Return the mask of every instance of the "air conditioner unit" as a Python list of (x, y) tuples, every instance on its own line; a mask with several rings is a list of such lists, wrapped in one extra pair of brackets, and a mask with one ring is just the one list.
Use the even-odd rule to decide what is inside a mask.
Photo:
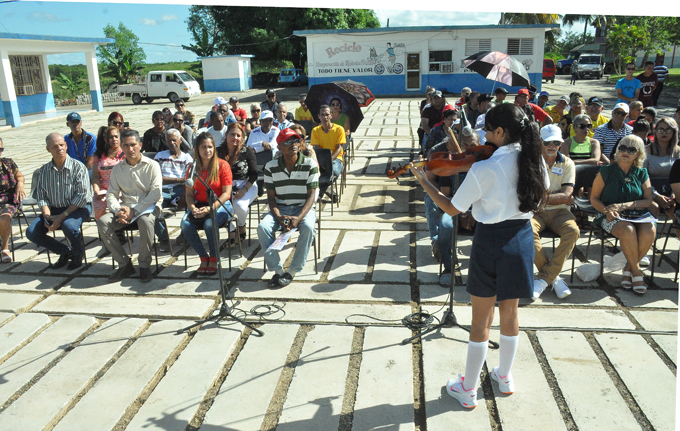
[(449, 63), (441, 63), (440, 66), (440, 72), (443, 73), (452, 73), (453, 71), (453, 63), (451, 62), (447, 62)]
[(24, 95), (31, 95), (35, 94), (34, 87), (33, 85), (24, 85), (23, 87), (23, 91)]

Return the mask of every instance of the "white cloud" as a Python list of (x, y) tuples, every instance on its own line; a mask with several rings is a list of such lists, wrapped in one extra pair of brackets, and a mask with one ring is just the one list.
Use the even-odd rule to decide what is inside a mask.
[(71, 18), (60, 18), (55, 15), (50, 13), (40, 12), (33, 12), (26, 15), (28, 16), (25, 18), (29, 21), (41, 22), (52, 23), (71, 21)]
[(500, 18), (500, 13), (455, 12), (451, 11), (384, 10), (379, 9), (375, 11), (382, 26), (386, 26), (388, 17), (390, 27), (432, 26), (471, 25), (482, 25), (497, 24)]
[(180, 19), (175, 15), (171, 14), (166, 14), (161, 17), (161, 21), (171, 21)]
[(142, 25), (150, 26), (154, 26), (158, 25), (157, 21), (152, 19), (144, 18), (140, 19), (140, 21)]

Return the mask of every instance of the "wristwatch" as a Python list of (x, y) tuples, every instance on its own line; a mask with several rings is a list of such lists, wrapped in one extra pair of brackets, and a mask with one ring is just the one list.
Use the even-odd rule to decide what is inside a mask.
[(62, 213), (67, 217), (69, 214), (68, 210), (66, 210)]

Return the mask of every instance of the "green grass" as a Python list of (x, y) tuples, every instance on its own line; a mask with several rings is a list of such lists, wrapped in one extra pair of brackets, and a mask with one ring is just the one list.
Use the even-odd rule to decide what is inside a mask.
[[(669, 74), (665, 82), (664, 87), (680, 88), (680, 68), (669, 68)], [(625, 76), (625, 74), (621, 75), (613, 74), (608, 77), (608, 82), (616, 83), (617, 81)], [(640, 69), (635, 72), (634, 76), (636, 76), (644, 71)]]

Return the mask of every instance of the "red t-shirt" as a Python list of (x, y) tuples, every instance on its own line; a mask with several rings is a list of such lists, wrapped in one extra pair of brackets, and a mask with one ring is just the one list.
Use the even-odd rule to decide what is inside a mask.
[(534, 115), (535, 119), (539, 122), (543, 122), (546, 118), (548, 115), (544, 110), (537, 105), (536, 105), (532, 103), (528, 103), (528, 105), (532, 108)]
[[(231, 169), (228, 163), (222, 159), (218, 159), (219, 165), (219, 171), (218, 180), (209, 184), (211, 188), (217, 197), (221, 196), (222, 192), (222, 187), (225, 186), (232, 185), (233, 182)], [(206, 188), (200, 180), (196, 179), (194, 182), (193, 188), (195, 192), (195, 200), (198, 202), (208, 202)], [(208, 174), (209, 174), (207, 170), (201, 170), (200, 175), (207, 183)], [(187, 179), (191, 172), (191, 168), (187, 172)]]
[(247, 115), (246, 111), (242, 108), (238, 108), (240, 109), (234, 110), (232, 108), (232, 113), (236, 116), (241, 118), (241, 120), (245, 120), (248, 118)]

